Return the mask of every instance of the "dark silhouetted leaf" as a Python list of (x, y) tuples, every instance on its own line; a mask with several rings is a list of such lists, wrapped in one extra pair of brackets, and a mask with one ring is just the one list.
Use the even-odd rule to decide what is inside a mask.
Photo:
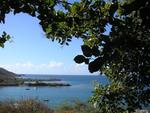
[(98, 48), (98, 46), (94, 46), (92, 49), (92, 53), (95, 57), (99, 56), (100, 52)]
[(77, 55), (74, 59), (75, 62), (80, 64), (81, 63), (85, 62), (86, 59), (85, 58), (83, 55)]
[(86, 58), (85, 60), (85, 64), (89, 64), (89, 59)]
[(83, 54), (87, 57), (91, 57), (92, 55), (92, 51), (90, 47), (86, 45), (83, 45), (81, 46)]
[(100, 69), (103, 64), (102, 58), (100, 57), (96, 59), (95, 60), (89, 63), (89, 67), (88, 68), (91, 73), (95, 72), (100, 70)]

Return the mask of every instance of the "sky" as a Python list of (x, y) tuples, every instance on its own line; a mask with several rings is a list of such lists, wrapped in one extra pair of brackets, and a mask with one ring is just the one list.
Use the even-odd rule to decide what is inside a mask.
[[(89, 73), (87, 65), (83, 64), (76, 64), (73, 60), (75, 56), (82, 53), (81, 51), (81, 47), (80, 47), (83, 43), (81, 39), (73, 39), (69, 46), (62, 46), (56, 42), (52, 42), (51, 40), (46, 38), (44, 33), (40, 25), (39, 24), (39, 20), (26, 14), (21, 13), (16, 15), (14, 15), (10, 13), (6, 17), (5, 24), (1, 24), (0, 27), (0, 33), (1, 35), (3, 31), (5, 31), (12, 36), (11, 40), (7, 42), (6, 43), (4, 48), (0, 48), (0, 67), (2, 67), (18, 74), (45, 74), (66, 75), (89, 75), (92, 73)], [(98, 73), (94, 73), (94, 75), (98, 75)]]

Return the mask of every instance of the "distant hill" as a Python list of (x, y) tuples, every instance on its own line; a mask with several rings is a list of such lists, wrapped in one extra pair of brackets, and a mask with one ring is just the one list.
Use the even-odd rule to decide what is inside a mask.
[(0, 68), (0, 80), (4, 80), (13, 79), (17, 76), (16, 74), (7, 70), (3, 68)]

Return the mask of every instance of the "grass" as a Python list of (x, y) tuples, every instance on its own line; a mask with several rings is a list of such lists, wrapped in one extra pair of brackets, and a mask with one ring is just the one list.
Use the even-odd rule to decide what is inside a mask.
[(54, 113), (54, 111), (46, 106), (46, 105), (42, 103), (35, 100), (29, 99), (30, 100), (25, 100), (14, 102), (13, 101), (3, 102), (0, 103), (0, 113)]
[(9, 101), (1, 102), (0, 105), (0, 113), (98, 113), (94, 108), (89, 105), (87, 105), (79, 101), (77, 101), (73, 104), (71, 105), (66, 103), (62, 104), (57, 108), (50, 108), (46, 105), (43, 103), (42, 102), (31, 99), (27, 99), (29, 100), (23, 100), (15, 102), (13, 101)]
[[(65, 103), (61, 104), (57, 109), (55, 108), (50, 108), (46, 105), (43, 103), (42, 102), (31, 99), (27, 99), (29, 100), (23, 100), (15, 102), (14, 101), (10, 101), (0, 102), (0, 113), (99, 113), (98, 111), (91, 106), (87, 104), (83, 103), (79, 101), (77, 101), (73, 104)], [(137, 110), (137, 111), (133, 113), (148, 113), (148, 111), (146, 110)]]
[(97, 109), (96, 109), (92, 106), (88, 104), (84, 103), (79, 100), (75, 100), (75, 101), (70, 104), (71, 103), (64, 103), (60, 105), (59, 106), (55, 111), (55, 113), (98, 113)]

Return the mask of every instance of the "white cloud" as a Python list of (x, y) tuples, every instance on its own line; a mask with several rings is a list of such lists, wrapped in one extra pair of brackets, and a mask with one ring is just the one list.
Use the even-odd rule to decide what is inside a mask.
[[(78, 64), (74, 63), (69, 65), (70, 64), (61, 63), (63, 62), (50, 61), (49, 63), (37, 64), (35, 64), (31, 62), (22, 63), (8, 64), (0, 64), (0, 67), (2, 67), (8, 70), (18, 74), (50, 74), (67, 75), (88, 75), (90, 74), (88, 70), (88, 66), (83, 63), (84, 64)], [(94, 74), (96, 74), (95, 72)]]
[(50, 61), (49, 63), (41, 64), (34, 64), (30, 62), (23, 63), (9, 64), (0, 64), (0, 67), (2, 67), (10, 71), (17, 73), (31, 73), (31, 74), (35, 73), (39, 74), (38, 73), (44, 74), (51, 73), (60, 69), (63, 65), (63, 64), (62, 62)]
[(82, 63), (83, 64), (75, 64), (74, 67), (74, 71), (79, 74), (81, 73), (82, 74), (86, 74), (88, 71), (88, 66), (86, 64)]
[[(69, 75), (67, 74), (72, 75), (90, 75), (91, 74), (88, 69), (88, 65), (84, 64), (85, 63), (79, 64), (73, 63), (73, 64), (66, 66), (67, 65), (63, 66), (62, 70), (64, 74)], [(93, 73), (92, 75), (97, 75), (97, 73)]]

